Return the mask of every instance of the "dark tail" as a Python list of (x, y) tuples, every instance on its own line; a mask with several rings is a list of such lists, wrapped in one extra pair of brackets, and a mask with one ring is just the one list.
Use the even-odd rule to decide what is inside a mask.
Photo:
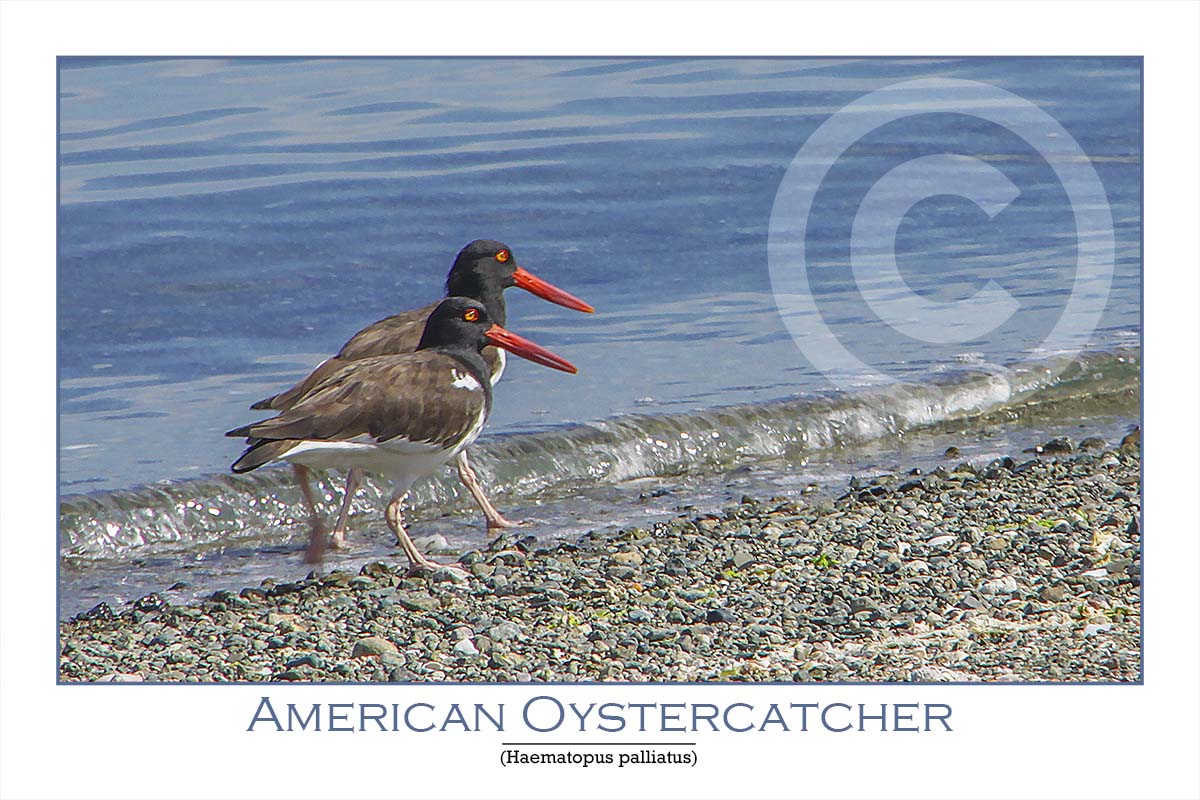
[[(257, 423), (252, 423), (229, 431), (224, 434), (227, 437), (252, 439), (250, 431)], [(250, 443), (253, 444), (252, 440)]]
[(256, 402), (250, 406), (250, 410), (273, 410), (276, 408), (274, 404), (280, 396), (277, 394)]
[[(283, 456), (298, 443), (294, 440), (272, 440), (260, 439), (254, 441), (230, 467), (234, 473), (245, 473)], [(234, 435), (232, 431), (230, 435)]]

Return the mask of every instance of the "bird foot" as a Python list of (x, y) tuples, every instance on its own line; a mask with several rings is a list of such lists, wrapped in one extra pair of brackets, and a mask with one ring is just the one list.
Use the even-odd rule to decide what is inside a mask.
[(407, 577), (423, 577), (428, 576), (441, 570), (448, 570), (452, 573), (456, 573), (465, 578), (469, 573), (459, 565), (455, 564), (445, 564), (422, 557), (412, 562), (407, 573)]
[(523, 520), (511, 521), (498, 514), (496, 516), (487, 518), (487, 527), (488, 531), (519, 527), (525, 524)]

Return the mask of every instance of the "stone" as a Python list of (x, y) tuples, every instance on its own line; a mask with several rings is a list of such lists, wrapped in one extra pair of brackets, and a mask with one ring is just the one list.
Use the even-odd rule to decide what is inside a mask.
[(404, 608), (410, 611), (417, 612), (427, 612), (435, 610), (438, 606), (438, 601), (428, 594), (404, 593), (396, 596), (396, 602)]
[(938, 683), (949, 682), (978, 682), (982, 679), (978, 676), (944, 667), (932, 665), (917, 668), (911, 671), (909, 677), (911, 681), (921, 683), (934, 682)]
[(981, 593), (991, 595), (1012, 594), (1018, 592), (1018, 585), (1016, 579), (1010, 575), (987, 581), (980, 588)]
[(749, 552), (745, 550), (739, 549), (734, 554), (730, 560), (730, 565), (735, 569), (741, 569), (755, 561), (755, 557)]
[(521, 630), (517, 625), (510, 621), (503, 621), (494, 625), (489, 629), (488, 634), (493, 641), (500, 642), (507, 641), (521, 637)]
[(369, 637), (358, 640), (353, 646), (352, 658), (359, 658), (375, 656), (395, 655), (399, 654), (398, 648), (391, 642), (379, 637)]
[(1007, 537), (999, 535), (992, 535), (985, 538), (982, 543), (982, 547), (989, 550), (998, 551), (1008, 549), (1011, 543)]
[(131, 682), (144, 682), (143, 676), (138, 673), (111, 673), (95, 680), (95, 682), (114, 682), (118, 683)]
[(1046, 602), (1061, 602), (1067, 595), (1066, 588), (1061, 585), (1043, 587), (1039, 592), (1039, 598)]
[(318, 670), (324, 668), (325, 662), (321, 656), (314, 653), (309, 653), (290, 660), (285, 663), (285, 669), (291, 669), (302, 666), (307, 666)]
[(446, 538), (441, 533), (414, 538), (413, 543), (422, 554), (432, 554), (448, 552), (452, 550)]
[(452, 649), (453, 654), (462, 658), (471, 658), (479, 655), (480, 652), (473, 641), (469, 638), (465, 638), (458, 641)]

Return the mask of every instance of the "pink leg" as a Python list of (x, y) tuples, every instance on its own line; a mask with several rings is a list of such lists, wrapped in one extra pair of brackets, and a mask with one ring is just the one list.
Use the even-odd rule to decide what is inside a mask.
[(460, 478), (484, 513), (487, 520), (487, 528), (492, 529), (517, 527), (521, 523), (508, 521), (498, 512), (490, 502), (479, 483), (477, 477), (468, 460), (465, 448), (458, 455), (455, 463)]
[(350, 508), (355, 493), (362, 478), (362, 472), (358, 467), (350, 469), (347, 479), (344, 497), (337, 522), (333, 531), (331, 541), (332, 547), (337, 548), (344, 547), (346, 530)]
[(301, 489), (302, 496), (309, 515), (310, 537), (305, 556), (305, 562), (312, 564), (320, 564), (323, 560), (326, 547), (326, 540), (324, 527), (314, 501), (307, 468), (298, 464), (292, 464), (294, 475)]
[(389, 526), (396, 535), (398, 543), (404, 551), (410, 562), (410, 574), (428, 571), (435, 571), (443, 568), (465, 573), (461, 568), (455, 565), (438, 563), (427, 558), (420, 553), (405, 530), (402, 509), (403, 500), (407, 494), (407, 490), (395, 492), (386, 509), (385, 515)]

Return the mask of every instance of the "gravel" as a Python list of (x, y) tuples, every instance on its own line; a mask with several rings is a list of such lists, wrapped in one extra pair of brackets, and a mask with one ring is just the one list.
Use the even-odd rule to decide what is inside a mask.
[(103, 605), (60, 625), (60, 679), (67, 681), (707, 681), (1138, 681), (1140, 677), (1140, 441), (1129, 437), (1114, 451), (1052, 439), (1035, 460), (1012, 459), (864, 480), (834, 502), (745, 497), (717, 513), (546, 544), (510, 534), (459, 558), (470, 574), (466, 581), (447, 569), (422, 578), (407, 576), (402, 565), (370, 562), (357, 575), (341, 572), (217, 593), (201, 603), (177, 606), (151, 594), (118, 611)]

